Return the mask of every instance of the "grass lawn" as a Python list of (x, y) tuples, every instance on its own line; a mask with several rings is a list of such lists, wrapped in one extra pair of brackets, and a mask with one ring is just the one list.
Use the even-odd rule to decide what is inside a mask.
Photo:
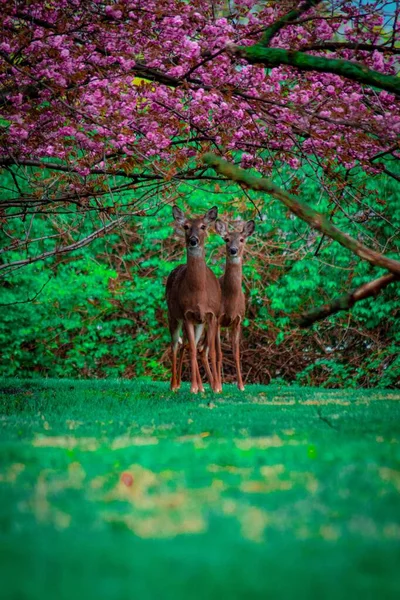
[(2, 598), (52, 600), (89, 598), (122, 599), (326, 598), (400, 598), (400, 392), (386, 390), (348, 391), (251, 386), (242, 394), (230, 385), (219, 398), (211, 393), (192, 398), (185, 383), (183, 391), (172, 396), (166, 384), (146, 381), (107, 381), (3, 380), (0, 384), (0, 576)]

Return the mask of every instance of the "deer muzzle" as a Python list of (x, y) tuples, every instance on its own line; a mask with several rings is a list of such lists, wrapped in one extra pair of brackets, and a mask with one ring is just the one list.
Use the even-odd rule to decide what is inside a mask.
[(199, 242), (199, 238), (195, 236), (191, 236), (189, 239), (189, 244), (191, 247), (195, 247), (198, 246)]

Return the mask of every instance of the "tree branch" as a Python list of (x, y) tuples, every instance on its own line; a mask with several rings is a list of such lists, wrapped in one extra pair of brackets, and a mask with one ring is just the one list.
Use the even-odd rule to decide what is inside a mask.
[(45, 259), (55, 255), (67, 253), (81, 248), (91, 243), (95, 239), (107, 233), (123, 222), (127, 217), (121, 217), (96, 230), (84, 238), (67, 246), (57, 247), (50, 251), (48, 251), (39, 255), (15, 261), (11, 263), (0, 264), (0, 271), (6, 269), (13, 269)]
[[(19, 166), (36, 167), (42, 169), (48, 169), (70, 173), (79, 174), (79, 170), (65, 164), (48, 162), (34, 159), (23, 159), (19, 160), (11, 158), (0, 158), (0, 166), (9, 166), (14, 165)], [(90, 175), (98, 175), (119, 176), (131, 179), (135, 182), (139, 182), (143, 179), (161, 179), (161, 176), (154, 175), (134, 174), (129, 174), (122, 170), (118, 170), (114, 171), (109, 169), (91, 168), (90, 171)]]
[(261, 44), (257, 44), (250, 46), (241, 46), (229, 44), (226, 50), (234, 55), (244, 59), (251, 64), (262, 64), (268, 67), (277, 67), (281, 65), (286, 65), (295, 67), (303, 71), (314, 71), (328, 73), (333, 73), (354, 81), (381, 89), (400, 96), (400, 78), (395, 76), (384, 74), (370, 69), (358, 63), (340, 59), (334, 59), (310, 55), (299, 51), (293, 51), (280, 48), (269, 48)]
[(322, 320), (341, 311), (348, 310), (357, 302), (378, 294), (390, 284), (400, 279), (400, 277), (394, 274), (386, 274), (380, 278), (370, 281), (351, 291), (335, 299), (330, 304), (325, 304), (308, 312), (303, 314), (297, 321), (298, 326), (305, 328), (310, 326), (315, 322)]
[(236, 166), (231, 163), (212, 154), (208, 153), (203, 156), (204, 162), (218, 173), (251, 189), (265, 192), (279, 200), (294, 214), (317, 230), (325, 234), (342, 245), (360, 258), (375, 266), (384, 268), (395, 274), (400, 276), (400, 262), (374, 251), (334, 226), (325, 215), (315, 210), (302, 201), (289, 194), (266, 178), (260, 178)]
[(280, 30), (286, 25), (291, 23), (297, 19), (301, 15), (305, 12), (321, 3), (322, 0), (306, 0), (296, 9), (291, 10), (282, 17), (270, 25), (264, 32), (260, 42), (263, 46), (268, 46), (272, 39), (277, 33)]
[(20, 304), (24, 304), (33, 302), (41, 293), (46, 286), (50, 281), (52, 277), (52, 274), (48, 279), (35, 294), (31, 298), (27, 298), (26, 300), (12, 302), (10, 303), (0, 303), (0, 306), (12, 306)]

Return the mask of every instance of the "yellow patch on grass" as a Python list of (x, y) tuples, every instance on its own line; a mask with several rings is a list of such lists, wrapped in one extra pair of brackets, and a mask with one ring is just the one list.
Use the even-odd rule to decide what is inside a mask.
[(275, 447), (280, 447), (286, 445), (297, 445), (306, 444), (306, 441), (301, 441), (289, 439), (290, 440), (285, 440), (281, 438), (276, 434), (271, 436), (259, 437), (251, 437), (244, 439), (236, 438), (234, 442), (237, 448), (245, 451), (258, 448), (264, 450)]
[(98, 449), (99, 443), (97, 439), (93, 437), (76, 437), (71, 435), (55, 436), (49, 436), (37, 435), (31, 444), (36, 447), (43, 447), (62, 448), (70, 450), (74, 449), (78, 447), (83, 450), (90, 451), (94, 451)]
[(391, 483), (396, 489), (399, 493), (400, 491), (400, 471), (385, 467), (381, 467), (378, 471), (380, 477), (383, 481)]
[(21, 463), (15, 463), (11, 465), (10, 466), (5, 473), (0, 473), (0, 482), (9, 483), (15, 483), (15, 482), (20, 474), (25, 470), (25, 465)]

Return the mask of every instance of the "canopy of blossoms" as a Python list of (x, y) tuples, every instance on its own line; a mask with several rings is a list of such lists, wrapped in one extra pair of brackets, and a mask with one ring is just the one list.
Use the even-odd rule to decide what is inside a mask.
[[(22, 168), (29, 181), (29, 195), (20, 184), (19, 194), (6, 193), (0, 210), (19, 212), (23, 197), (25, 214), (39, 209), (44, 212), (67, 206), (69, 210), (100, 210), (117, 214), (121, 209), (119, 193), (135, 188), (135, 200), (124, 204), (124, 212), (146, 209), (145, 201), (156, 193), (167, 192), (182, 181), (218, 176), (202, 164), (202, 157), (207, 151), (273, 178), (275, 166), (285, 164), (293, 171), (305, 163), (325, 174), (321, 185), (355, 169), (374, 174), (384, 171), (396, 177), (382, 160), (383, 156), (397, 159), (400, 128), (399, 80), (400, 20), (393, 3), (308, 0), (299, 4), (290, 0), (258, 2), (254, 0), (217, 1), (203, 0), (121, 0), (117, 2), (98, 0), (47, 0), (16, 1), (0, 0), (2, 16), (0, 35), (1, 135), (0, 164), (17, 180)], [(46, 166), (46, 178), (39, 173)], [(107, 207), (101, 201), (107, 195)]]

